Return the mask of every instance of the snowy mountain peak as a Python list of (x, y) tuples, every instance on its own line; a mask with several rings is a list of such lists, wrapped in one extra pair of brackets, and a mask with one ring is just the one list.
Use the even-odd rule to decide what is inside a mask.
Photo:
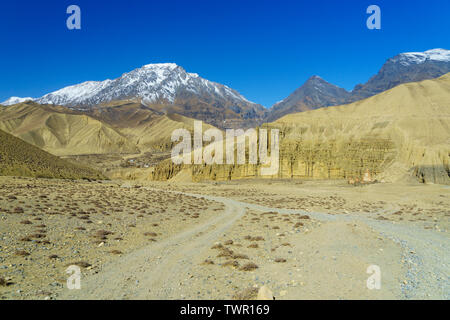
[(319, 90), (323, 89), (328, 91), (328, 90), (337, 88), (341, 90), (345, 90), (325, 80), (321, 77), (317, 75), (313, 75), (308, 79), (302, 87), (305, 88), (312, 86), (314, 89)]
[(421, 64), (425, 62), (430, 60), (435, 61), (450, 62), (450, 50), (440, 49), (433, 49), (423, 52), (412, 52), (402, 53), (392, 59), (393, 62), (398, 62), (402, 65), (407, 66), (415, 64)]
[(142, 68), (155, 69), (160, 69), (165, 68), (173, 70), (174, 69), (177, 67), (178, 67), (178, 65), (174, 63), (156, 63), (154, 64), (148, 64), (143, 66)]
[(310, 77), (307, 81), (324, 81), (321, 77), (317, 75), (314, 75)]
[[(51, 104), (85, 108), (115, 100), (137, 99), (147, 104), (158, 103), (174, 103), (179, 96), (195, 95), (200, 96), (210, 101), (219, 100), (226, 104), (253, 104), (246, 99), (236, 91), (228, 87), (202, 78), (197, 73), (189, 73), (175, 63), (158, 63), (156, 64), (148, 64), (124, 74), (120, 77), (112, 80), (108, 79), (103, 81), (89, 81), (63, 88), (45, 95), (35, 101), (42, 104)], [(12, 104), (17, 103), (17, 98), (10, 98), (4, 103)]]
[(34, 99), (30, 97), (23, 98), (19, 97), (11, 97), (5, 101), (1, 103), (0, 104), (0, 105), (7, 106), (13, 105), (15, 104), (22, 103), (28, 101), (33, 101)]

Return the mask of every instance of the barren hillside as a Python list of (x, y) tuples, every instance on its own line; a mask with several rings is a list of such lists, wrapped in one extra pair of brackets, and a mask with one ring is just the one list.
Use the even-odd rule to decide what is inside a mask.
[(0, 130), (0, 175), (13, 176), (23, 176), (47, 178), (82, 179), (104, 179), (101, 173), (89, 168), (77, 165), (50, 154), (11, 135)]
[[(325, 179), (360, 178), (368, 172), (372, 178), (376, 177), (380, 180), (393, 181), (415, 177), (421, 182), (432, 183), (450, 184), (449, 172), (450, 134), (450, 73), (437, 79), (427, 80), (421, 82), (404, 84), (370, 98), (350, 104), (288, 115), (263, 127), (280, 129), (280, 170), (276, 176), (265, 176), (265, 178), (302, 178)], [(153, 175), (154, 179), (165, 179), (170, 178), (182, 170), (191, 170), (194, 180), (210, 179), (224, 180), (259, 177), (259, 166), (251, 165), (229, 165), (180, 167), (167, 162), (160, 165)]]

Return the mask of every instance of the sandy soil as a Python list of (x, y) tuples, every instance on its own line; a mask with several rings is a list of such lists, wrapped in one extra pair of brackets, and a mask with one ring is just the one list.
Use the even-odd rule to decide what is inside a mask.
[(198, 224), (207, 221), (217, 213), (223, 211), (223, 204), (192, 197), (145, 190), (121, 183), (76, 182), (56, 180), (15, 179), (0, 177), (0, 277), (10, 284), (0, 287), (0, 297), (10, 299), (23, 299), (53, 297), (58, 288), (65, 288), (68, 275), (65, 271), (68, 265), (77, 264), (83, 266), (83, 272), (87, 275), (98, 273), (101, 265), (111, 260), (117, 260), (122, 256), (139, 248), (162, 241)]
[[(449, 215), (450, 201), (447, 187), (438, 185), (382, 184), (358, 187), (349, 186), (342, 182), (248, 181), (191, 184), (147, 183), (137, 186), (120, 182), (78, 182), (1, 178), (0, 275), (10, 285), (0, 286), (0, 297), (6, 299), (251, 299), (262, 285), (267, 285), (278, 299), (450, 299), (450, 287), (448, 275), (450, 260)], [(81, 290), (68, 290), (65, 286), (66, 279), (65, 268), (75, 262), (84, 262)], [(381, 290), (369, 290), (366, 285), (369, 265), (378, 265), (381, 270)]]

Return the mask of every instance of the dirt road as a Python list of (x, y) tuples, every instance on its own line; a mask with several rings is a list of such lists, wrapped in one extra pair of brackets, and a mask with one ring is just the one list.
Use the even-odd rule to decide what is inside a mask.
[[(82, 282), (82, 290), (65, 290), (60, 298), (65, 299), (169, 299), (175, 284), (181, 281), (197, 261), (198, 253), (208, 248), (209, 244), (226, 231), (238, 219), (246, 212), (243, 207), (231, 200), (224, 199), (220, 201), (226, 206), (224, 213), (207, 222), (159, 243), (144, 248), (124, 256), (113, 263), (104, 266), (101, 272)], [(211, 198), (206, 196), (203, 198)]]
[[(112, 263), (104, 265), (98, 273), (82, 280), (82, 290), (62, 290), (58, 299), (176, 299), (183, 295), (178, 284), (191, 275), (194, 267), (201, 263), (204, 251), (250, 209), (261, 211), (274, 211), (287, 214), (308, 214), (311, 218), (326, 222), (341, 221), (353, 222), (357, 221), (367, 225), (382, 236), (400, 245), (403, 253), (402, 262), (407, 267), (406, 278), (400, 285), (402, 294), (395, 298), (442, 299), (450, 299), (450, 286), (448, 274), (450, 264), (448, 252), (450, 252), (450, 240), (447, 235), (406, 225), (396, 224), (391, 221), (383, 221), (371, 219), (359, 214), (335, 215), (324, 213), (272, 208), (220, 197), (184, 193), (184, 194), (219, 202), (225, 204), (225, 211), (204, 224), (196, 226), (173, 237), (123, 256)], [(161, 192), (176, 192), (161, 190)]]

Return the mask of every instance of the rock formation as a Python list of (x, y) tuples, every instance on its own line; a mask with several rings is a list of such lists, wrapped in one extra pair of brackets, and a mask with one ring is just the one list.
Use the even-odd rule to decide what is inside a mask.
[(259, 176), (259, 165), (175, 165), (168, 160), (160, 164), (153, 172), (152, 178), (159, 180), (169, 179), (186, 170), (190, 171), (194, 181), (209, 180), (227, 180), (247, 178), (289, 178), (324, 179), (347, 179), (370, 180), (378, 178), (388, 181), (398, 180), (411, 175), (417, 178), (420, 182), (450, 184), (450, 73), (437, 79), (427, 80), (421, 82), (404, 84), (365, 100), (342, 106), (326, 108), (288, 115), (274, 122), (261, 126), (268, 129), (280, 129), (280, 169), (277, 175), (269, 176)]

